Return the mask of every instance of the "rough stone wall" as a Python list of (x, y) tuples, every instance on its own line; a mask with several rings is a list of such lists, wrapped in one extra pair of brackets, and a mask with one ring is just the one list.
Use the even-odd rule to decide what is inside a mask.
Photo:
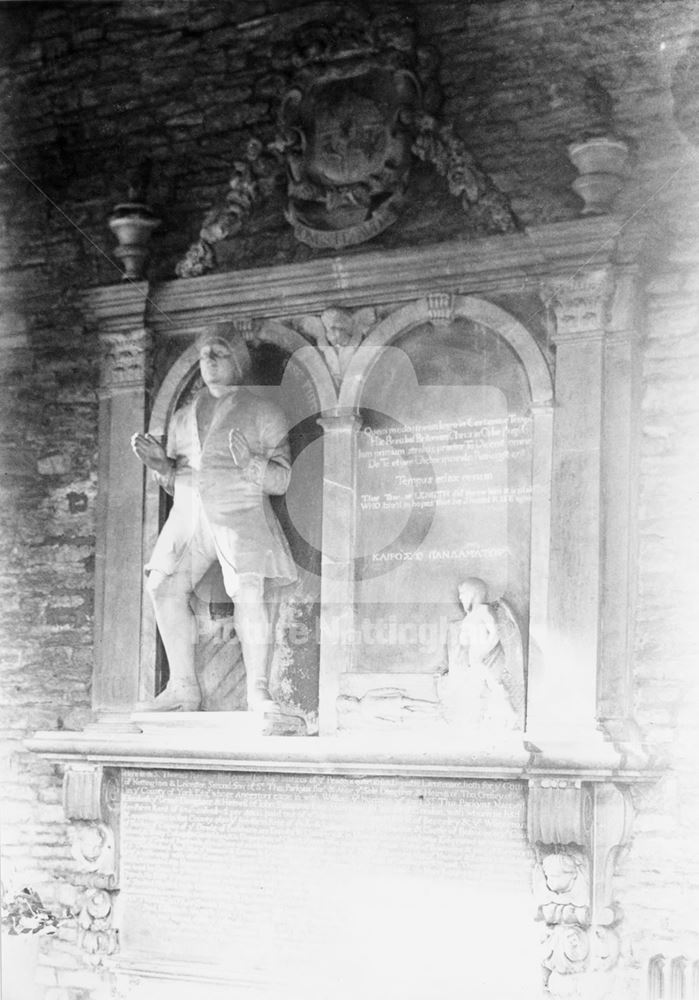
[(688, 227), (669, 249), (667, 243), (650, 279), (643, 362), (642, 434), (640, 460), (638, 583), (634, 665), (636, 718), (651, 750), (668, 771), (658, 783), (635, 790), (637, 815), (632, 846), (619, 868), (618, 897), (625, 913), (629, 969), (644, 976), (648, 960), (658, 953), (669, 960), (683, 957), (694, 963), (699, 957), (699, 863), (696, 856), (696, 833), (699, 820), (699, 690), (697, 671), (699, 648), (696, 602), (699, 591), (699, 529), (698, 525), (699, 467), (696, 460), (699, 420), (699, 243)]
[[(153, 241), (152, 278), (166, 278), (196, 233), (204, 210), (224, 196), (232, 159), (251, 133), (273, 128), (275, 82), (266, 62), (272, 42), (310, 5), (281, 0), (125, 0), (95, 3), (14, 3), (1, 6), (0, 286), (2, 473), (0, 504), (2, 611), (0, 750), (3, 768), (3, 877), (32, 883), (51, 900), (76, 901), (60, 887), (73, 876), (54, 769), (23, 752), (21, 739), (37, 729), (78, 728), (89, 719), (96, 451), (96, 348), (74, 303), (77, 289), (119, 280), (105, 217), (126, 193), (126, 171), (146, 154), (155, 160), (150, 200), (164, 220)], [(444, 112), (504, 192), (523, 224), (569, 219), (579, 211), (564, 146), (584, 133), (608, 127), (611, 102), (615, 130), (633, 146), (632, 177), (620, 200), (621, 211), (657, 231), (667, 221), (653, 275), (643, 350), (643, 396), (636, 645), (638, 718), (650, 743), (661, 747), (674, 768), (664, 782), (635, 796), (640, 810), (634, 841), (617, 883), (630, 934), (629, 966), (635, 991), (647, 956), (655, 952), (699, 954), (691, 915), (699, 910), (699, 872), (691, 847), (699, 812), (695, 757), (697, 696), (690, 693), (696, 667), (696, 534), (698, 395), (696, 391), (699, 257), (678, 243), (676, 230), (696, 195), (696, 155), (690, 141), (695, 73), (693, 67), (694, 0), (584, 0), (493, 0), (477, 3), (422, 0), (416, 6), (421, 36), (440, 48)], [(424, 187), (403, 220), (370, 245), (370, 250), (466, 234), (468, 226), (436, 182), (433, 194)], [(228, 253), (231, 267), (303, 260), (313, 252), (294, 242), (280, 214), (281, 198), (256, 216)], [(42, 971), (49, 1000), (84, 1000), (96, 982), (65, 942), (53, 946)], [(683, 113), (673, 117), (673, 89)]]

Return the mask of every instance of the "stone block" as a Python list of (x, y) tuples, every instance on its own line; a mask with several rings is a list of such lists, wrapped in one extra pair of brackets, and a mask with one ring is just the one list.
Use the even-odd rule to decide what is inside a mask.
[(37, 469), (40, 475), (46, 476), (63, 475), (67, 474), (70, 470), (70, 459), (68, 455), (58, 453), (45, 456), (37, 461)]

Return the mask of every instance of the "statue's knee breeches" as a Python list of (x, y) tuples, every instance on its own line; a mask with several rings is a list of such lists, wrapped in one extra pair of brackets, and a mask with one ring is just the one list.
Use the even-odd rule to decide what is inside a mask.
[(178, 573), (167, 575), (158, 570), (152, 570), (147, 573), (145, 587), (155, 605), (165, 601), (170, 602), (181, 602), (187, 605), (192, 591), (191, 583), (187, 576)]
[(264, 577), (257, 574), (247, 573), (239, 575), (235, 592), (232, 596), (235, 603), (241, 606), (251, 606), (256, 607), (264, 604), (265, 600)]

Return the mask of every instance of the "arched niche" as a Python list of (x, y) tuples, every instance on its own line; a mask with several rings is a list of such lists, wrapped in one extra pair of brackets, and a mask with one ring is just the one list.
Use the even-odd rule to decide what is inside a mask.
[[(397, 684), (417, 697), (430, 697), (432, 676), (442, 660), (447, 625), (460, 616), (456, 587), (467, 576), (486, 580), (489, 601), (504, 599), (515, 612), (531, 660), (537, 657), (538, 622), (546, 620), (553, 387), (548, 364), (529, 331), (505, 310), (479, 297), (438, 295), (425, 297), (392, 313), (373, 329), (349, 363), (340, 391), (338, 413), (354, 415), (354, 482), (353, 565), (346, 576), (345, 601), (353, 610), (356, 640), (341, 666), (346, 676), (327, 683), (326, 709), (332, 694), (361, 696), (377, 684)], [(333, 555), (333, 538), (324, 538), (324, 550)]]
[[(293, 462), (291, 483), (286, 495), (271, 500), (289, 542), (299, 571), (299, 581), (283, 595), (280, 616), (280, 633), (272, 679), (285, 686), (287, 701), (306, 712), (314, 712), (317, 705), (318, 650), (316, 621), (320, 587), (320, 560), (322, 508), (322, 431), (317, 422), (319, 414), (337, 404), (333, 380), (319, 355), (300, 334), (280, 323), (270, 320), (246, 340), (240, 333), (236, 349), (246, 385), (257, 394), (272, 400), (284, 410), (289, 424), (289, 438)], [(205, 710), (235, 710), (243, 707), (244, 677), (241, 661), (232, 680), (223, 662), (236, 656), (230, 604), (215, 566), (203, 582), (196, 599), (200, 642), (205, 642), (207, 629), (213, 634), (206, 651), (197, 655), (221, 660), (221, 669), (210, 667), (202, 685)], [(151, 410), (148, 432), (165, 443), (173, 414), (188, 401), (200, 386), (197, 344), (189, 344), (164, 376)], [(143, 596), (140, 689), (145, 700), (162, 687), (168, 674), (148, 595)], [(170, 500), (150, 475), (146, 483), (144, 519), (144, 563), (148, 559), (169, 509)], [(289, 647), (284, 630), (286, 618), (306, 640)], [(213, 334), (235, 335), (235, 326), (227, 323), (210, 328)], [(228, 678), (219, 684), (218, 675), (225, 670)]]
[(427, 323), (447, 324), (455, 319), (462, 318), (481, 324), (507, 343), (519, 359), (529, 381), (532, 405), (549, 405), (553, 397), (553, 383), (546, 360), (531, 334), (516, 318), (500, 307), (477, 296), (440, 296), (422, 298), (392, 313), (376, 326), (364, 341), (354, 356), (344, 377), (339, 402), (340, 407), (356, 408), (358, 396), (370, 370), (378, 360), (378, 349), (391, 345), (417, 326)]

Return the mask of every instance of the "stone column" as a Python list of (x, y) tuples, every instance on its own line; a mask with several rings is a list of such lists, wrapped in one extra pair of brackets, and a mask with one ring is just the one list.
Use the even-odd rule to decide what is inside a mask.
[(528, 733), (533, 742), (587, 742), (595, 734), (597, 710), (597, 674), (600, 637), (601, 480), (601, 446), (603, 423), (604, 315), (610, 282), (606, 271), (599, 270), (548, 281), (546, 290), (556, 318), (556, 361), (551, 482), (551, 516), (548, 585), (548, 610), (540, 641), (543, 654), (529, 677)]
[(337, 727), (337, 699), (340, 692), (340, 675), (352, 669), (354, 652), (354, 629), (356, 501), (356, 461), (357, 441), (360, 419), (355, 411), (338, 408), (335, 412), (326, 415), (318, 420), (324, 431), (324, 454), (321, 605), (320, 625), (321, 633), (319, 698), (319, 735), (333, 735)]
[(615, 740), (620, 744), (634, 738), (634, 728), (631, 722), (631, 663), (635, 589), (634, 570), (637, 552), (637, 539), (635, 534), (640, 430), (641, 390), (640, 353), (638, 347), (637, 323), (638, 295), (636, 267), (627, 265), (624, 269), (617, 268), (614, 294), (605, 344), (603, 393), (604, 430), (602, 444), (602, 494), (604, 498), (602, 549), (601, 637), (598, 706), (599, 717)]
[(535, 696), (546, 675), (546, 645), (547, 629), (550, 550), (551, 536), (551, 497), (550, 493), (552, 449), (553, 409), (552, 400), (531, 406), (533, 444), (532, 477), (530, 582), (530, 608), (528, 662), (528, 719), (527, 728), (531, 729), (531, 721), (536, 708)]
[(104, 714), (126, 713), (132, 710), (139, 697), (141, 608), (142, 599), (144, 472), (129, 447), (132, 433), (145, 428), (148, 335), (142, 322), (147, 286), (130, 284), (127, 288), (102, 289), (87, 297), (88, 307), (97, 318), (103, 355), (100, 387), (97, 545), (96, 549), (95, 656), (93, 675), (93, 709)]

